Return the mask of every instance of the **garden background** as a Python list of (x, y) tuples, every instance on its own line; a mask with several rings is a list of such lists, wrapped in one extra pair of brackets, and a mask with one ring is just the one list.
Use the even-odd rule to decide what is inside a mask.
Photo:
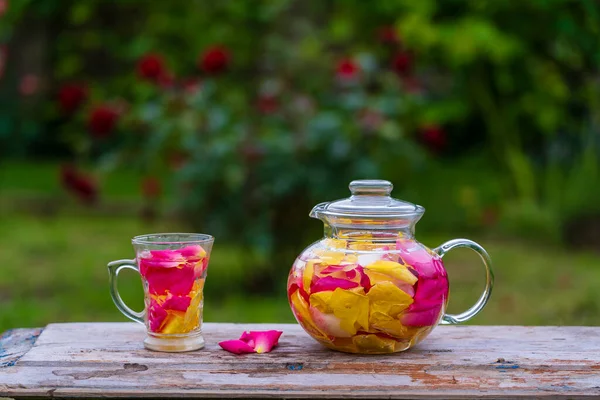
[[(600, 321), (600, 90), (600, 4), (592, 0), (451, 0), (311, 1), (291, 0), (62, 1), (0, 0), (0, 331), (15, 327), (41, 326), (51, 322), (124, 320), (109, 298), (106, 262), (134, 256), (129, 239), (136, 234), (170, 231), (210, 232), (216, 239), (206, 282), (205, 321), (294, 321), (285, 297), (285, 279), (296, 254), (322, 235), (322, 223), (307, 216), (314, 204), (348, 196), (348, 182), (362, 178), (383, 178), (395, 183), (393, 196), (422, 205), (428, 210), (417, 227), (417, 238), (431, 248), (450, 238), (465, 236), (486, 246), (494, 262), (496, 286), (488, 307), (472, 322), (479, 324), (551, 324), (598, 325)], [(450, 312), (460, 312), (474, 302), (483, 286), (484, 274), (475, 254), (459, 249), (445, 257), (451, 283)], [(142, 308), (140, 277), (125, 273), (119, 288), (133, 308)]]

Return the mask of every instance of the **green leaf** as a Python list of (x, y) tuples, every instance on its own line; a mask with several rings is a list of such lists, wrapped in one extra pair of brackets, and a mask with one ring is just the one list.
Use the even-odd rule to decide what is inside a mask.
[(93, 12), (94, 3), (91, 1), (80, 1), (75, 3), (71, 10), (69, 17), (71, 23), (75, 25), (81, 25), (87, 22), (90, 18)]

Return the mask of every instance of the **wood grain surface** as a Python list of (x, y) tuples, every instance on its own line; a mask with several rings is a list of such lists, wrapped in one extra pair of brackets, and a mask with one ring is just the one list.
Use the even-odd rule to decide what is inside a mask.
[[(133, 323), (82, 323), (78, 324), (51, 324), (45, 328), (31, 349), (12, 362), (0, 367), (0, 397), (22, 398), (101, 397), (178, 398), (469, 398), (545, 397), (560, 398), (600, 397), (600, 328), (588, 327), (447, 326), (440, 326), (421, 344), (406, 352), (383, 356), (364, 356), (339, 353), (323, 348), (294, 324), (204, 324), (204, 334), (207, 345), (203, 351), (174, 354), (153, 352), (143, 349), (144, 327)], [(234, 355), (221, 350), (217, 344), (221, 340), (238, 338), (243, 330), (279, 329), (284, 331), (279, 347), (267, 354)], [(9, 351), (7, 343), (1, 343), (5, 352)], [(12, 348), (18, 345), (13, 339)]]

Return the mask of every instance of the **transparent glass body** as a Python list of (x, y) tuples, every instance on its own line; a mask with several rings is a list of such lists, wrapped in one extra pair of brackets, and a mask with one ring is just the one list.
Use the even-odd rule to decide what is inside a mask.
[[(118, 309), (127, 317), (146, 326), (147, 337), (144, 343), (148, 349), (161, 351), (183, 351), (196, 350), (204, 346), (204, 340), (201, 334), (203, 302), (203, 291), (211, 249), (214, 240), (211, 236), (200, 234), (154, 234), (139, 236), (132, 240), (136, 255), (135, 260), (120, 260), (109, 263), (111, 295)], [(132, 269), (140, 273), (145, 296), (145, 309), (141, 312), (135, 312), (125, 305), (117, 292), (117, 278), (119, 271), (126, 268)]]
[[(351, 353), (382, 354), (407, 350), (425, 338), (438, 323), (456, 323), (468, 320), (483, 308), (491, 293), (493, 278), (489, 256), (481, 246), (467, 239), (456, 239), (445, 243), (433, 251), (414, 239), (414, 226), (425, 210), (421, 207), (389, 198), (391, 183), (384, 181), (355, 181), (350, 185), (353, 195), (350, 199), (317, 205), (310, 215), (325, 222), (325, 237), (306, 248), (296, 259), (289, 274), (287, 288), (288, 299), (294, 315), (306, 332), (319, 342), (332, 349)], [(457, 315), (445, 314), (449, 293), (448, 277), (442, 261), (443, 254), (455, 247), (467, 247), (480, 254), (486, 270), (486, 284), (484, 292), (476, 304), (464, 313)]]

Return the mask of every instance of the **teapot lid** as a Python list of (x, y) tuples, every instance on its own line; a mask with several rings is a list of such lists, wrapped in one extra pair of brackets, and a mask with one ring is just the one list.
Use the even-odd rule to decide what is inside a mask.
[(411, 221), (418, 220), (423, 214), (425, 210), (422, 206), (408, 202), (392, 198), (390, 195), (393, 188), (393, 183), (385, 180), (355, 180), (348, 185), (352, 195), (348, 198), (331, 202), (321, 203), (314, 207), (310, 214), (311, 217), (318, 218), (330, 216), (334, 217), (358, 219), (376, 219), (401, 218), (406, 221)]

